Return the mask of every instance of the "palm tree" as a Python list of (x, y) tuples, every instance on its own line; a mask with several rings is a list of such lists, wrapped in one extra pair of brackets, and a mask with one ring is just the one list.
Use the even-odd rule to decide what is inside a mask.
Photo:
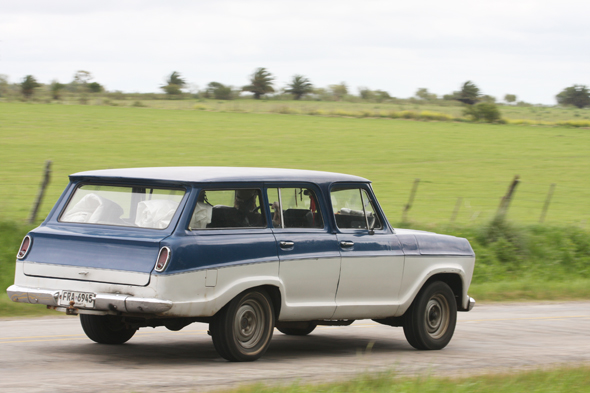
[(254, 72), (251, 77), (251, 84), (243, 87), (241, 91), (248, 91), (253, 93), (255, 99), (260, 99), (262, 95), (274, 92), (274, 88), (272, 86), (272, 81), (274, 78), (265, 68), (261, 67)]
[(169, 77), (167, 81), (167, 84), (171, 85), (176, 85), (180, 87), (184, 87), (186, 85), (186, 81), (182, 78), (181, 77), (180, 73), (174, 71)]
[(313, 90), (313, 86), (310, 82), (309, 79), (301, 75), (295, 75), (292, 81), (284, 91), (287, 93), (293, 94), (295, 99), (298, 100), (303, 96), (312, 92)]
[(159, 87), (163, 90), (171, 97), (178, 96), (182, 93), (181, 88), (186, 85), (186, 81), (181, 77), (180, 73), (173, 71), (166, 81), (166, 85)]

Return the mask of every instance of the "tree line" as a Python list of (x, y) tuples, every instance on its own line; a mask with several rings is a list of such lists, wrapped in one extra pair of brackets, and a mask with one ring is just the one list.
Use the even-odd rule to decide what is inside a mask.
[[(383, 102), (396, 99), (387, 92), (382, 90), (374, 90), (364, 87), (358, 88), (358, 96), (353, 95), (345, 82), (330, 85), (326, 88), (315, 87), (307, 77), (299, 74), (293, 76), (288, 84), (282, 88), (277, 88), (274, 82), (275, 78), (265, 67), (260, 67), (249, 76), (249, 84), (238, 88), (215, 81), (209, 83), (204, 89), (195, 91), (192, 95), (199, 98), (212, 98), (220, 100), (229, 100), (237, 98), (244, 92), (251, 93), (254, 99), (259, 99), (270, 96), (283, 95), (289, 95), (296, 100), (306, 99), (325, 100), (333, 100), (338, 101), (353, 97), (372, 102)], [(424, 88), (418, 88), (413, 98), (426, 102), (457, 101), (467, 105), (466, 114), (475, 117), (480, 116), (484, 112), (493, 111), (496, 101), (495, 97), (483, 94), (479, 88), (471, 81), (466, 81), (458, 90), (440, 97)], [(92, 73), (81, 70), (75, 73), (72, 81), (67, 84), (63, 84), (54, 79), (48, 87), (53, 100), (59, 100), (64, 91), (79, 93), (83, 96), (92, 93), (99, 93), (105, 91), (104, 86), (93, 80)], [(587, 86), (577, 84), (565, 88), (555, 96), (558, 105), (569, 105), (581, 108), (590, 106), (590, 91)], [(164, 85), (159, 88), (170, 98), (182, 98), (188, 84), (178, 71), (174, 71), (167, 78)], [(38, 82), (34, 76), (27, 74), (19, 84), (12, 84), (12, 88), (18, 88), (24, 99), (28, 99), (32, 97), (36, 89), (44, 85)], [(0, 75), (0, 97), (4, 95), (11, 87), (6, 76)], [(507, 104), (528, 105), (521, 101), (517, 101), (517, 96), (513, 94), (507, 94), (502, 98)]]

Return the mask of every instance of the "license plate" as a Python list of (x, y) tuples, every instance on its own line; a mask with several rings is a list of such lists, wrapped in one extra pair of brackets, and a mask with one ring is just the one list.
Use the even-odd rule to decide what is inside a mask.
[(72, 301), (74, 302), (73, 306), (76, 307), (90, 308), (94, 308), (95, 293), (91, 293), (72, 291), (61, 291), (60, 294), (58, 304), (64, 306), (70, 306)]

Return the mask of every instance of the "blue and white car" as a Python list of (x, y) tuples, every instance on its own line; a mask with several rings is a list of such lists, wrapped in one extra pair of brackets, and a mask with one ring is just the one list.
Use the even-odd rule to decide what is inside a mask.
[(176, 331), (194, 322), (208, 322), (214, 345), (220, 356), (231, 361), (257, 360), (268, 348), (274, 328), (289, 335), (309, 335), (317, 325), (348, 325), (358, 319), (371, 319), (390, 326), (402, 326), (408, 342), (417, 349), (444, 349), (454, 333), (457, 311), (470, 311), (475, 302), (468, 294), (476, 257), (467, 239), (420, 231), (391, 228), (375, 197), (369, 180), (356, 176), (316, 171), (258, 168), (202, 167), (167, 167), (100, 170), (71, 174), (70, 182), (45, 221), (25, 237), (17, 255), (15, 284), (7, 289), (12, 301), (38, 304), (79, 317), (85, 334), (93, 341), (104, 344), (121, 344), (129, 340), (139, 328), (163, 326)]

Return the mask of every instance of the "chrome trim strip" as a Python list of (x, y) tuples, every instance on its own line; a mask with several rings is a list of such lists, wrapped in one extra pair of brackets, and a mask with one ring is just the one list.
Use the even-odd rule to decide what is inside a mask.
[(467, 311), (471, 311), (473, 309), (476, 302), (472, 297), (469, 297), (468, 305), (467, 310)]
[[(95, 299), (95, 306), (92, 310), (113, 311), (139, 313), (161, 313), (167, 311), (172, 308), (173, 302), (167, 300), (163, 300), (151, 298), (140, 298), (122, 294), (105, 294), (97, 293)], [(50, 306), (58, 306), (57, 300), (59, 296), (59, 290), (51, 290), (30, 288), (13, 285), (6, 289), (11, 301), (25, 303), (44, 304)]]

